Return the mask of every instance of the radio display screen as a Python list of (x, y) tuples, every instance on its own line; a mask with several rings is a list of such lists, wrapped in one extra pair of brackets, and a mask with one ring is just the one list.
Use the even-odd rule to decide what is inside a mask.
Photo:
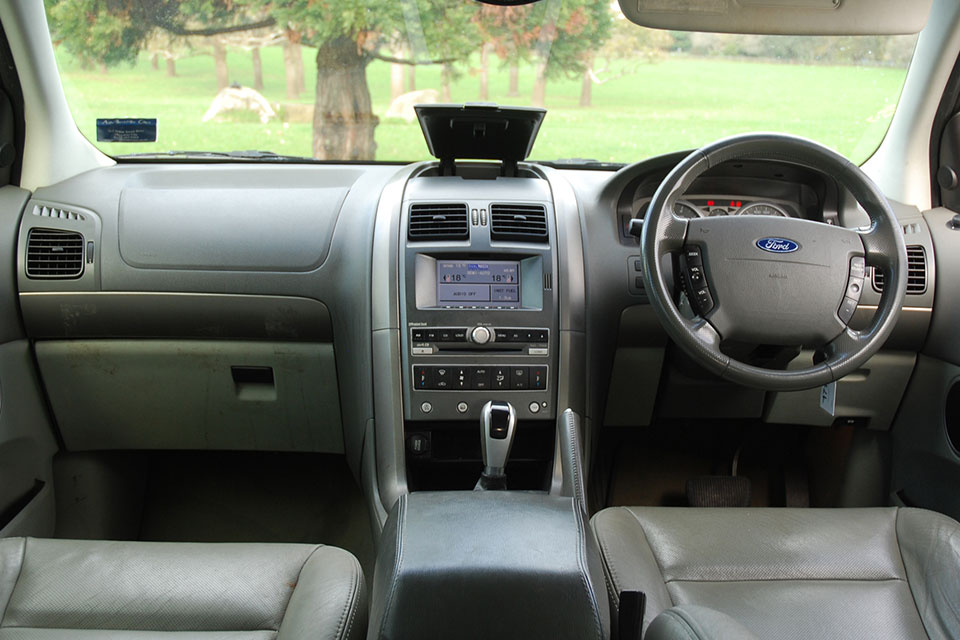
[(520, 308), (520, 263), (516, 261), (437, 260), (436, 266), (437, 280), (437, 306), (444, 307), (477, 308)]

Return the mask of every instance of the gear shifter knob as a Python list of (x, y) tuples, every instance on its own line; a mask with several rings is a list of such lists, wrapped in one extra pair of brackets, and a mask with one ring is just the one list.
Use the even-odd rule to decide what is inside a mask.
[(503, 476), (514, 437), (517, 419), (515, 409), (509, 402), (489, 401), (481, 408), (481, 436), (483, 460), (485, 468), (484, 474), (488, 476)]

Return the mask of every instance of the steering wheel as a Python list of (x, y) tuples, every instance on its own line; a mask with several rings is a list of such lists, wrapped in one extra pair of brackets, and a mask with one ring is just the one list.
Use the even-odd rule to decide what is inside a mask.
[[(642, 226), (641, 245), (646, 293), (670, 338), (705, 368), (730, 381), (767, 390), (801, 390), (827, 384), (855, 370), (881, 347), (897, 323), (907, 282), (905, 246), (900, 226), (885, 196), (857, 166), (830, 149), (804, 138), (777, 134), (746, 134), (721, 140), (691, 153), (666, 176), (650, 203)], [(699, 175), (725, 161), (751, 159), (778, 160), (822, 170), (848, 189), (871, 219), (869, 229), (853, 230), (804, 219), (767, 216), (743, 216), (684, 219), (674, 215), (674, 204)], [(721, 351), (721, 343), (727, 340), (766, 345), (801, 346), (816, 349), (818, 356), (812, 366), (790, 370), (771, 369), (735, 360)], [(885, 284), (878, 308), (870, 325), (859, 332), (847, 326), (861, 294), (867, 265), (882, 271)], [(678, 309), (663, 269), (664, 256), (680, 253), (679, 262), (692, 309), (698, 314), (692, 319)]]

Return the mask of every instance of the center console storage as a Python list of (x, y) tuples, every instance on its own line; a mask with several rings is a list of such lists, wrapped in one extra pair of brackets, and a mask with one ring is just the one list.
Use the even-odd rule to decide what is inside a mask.
[(600, 554), (577, 499), (527, 492), (475, 491), (471, 492), (420, 492), (402, 496), (391, 512), (380, 539), (380, 545), (373, 582), (369, 638), (414, 639), (428, 638), (489, 639), (530, 638), (591, 640), (609, 637), (609, 613)]

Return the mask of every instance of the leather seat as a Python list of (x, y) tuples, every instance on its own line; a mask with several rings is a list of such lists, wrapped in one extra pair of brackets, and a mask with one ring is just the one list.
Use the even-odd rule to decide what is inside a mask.
[(618, 613), (620, 592), (638, 590), (648, 597), (643, 623), (647, 639), (752, 637), (778, 640), (822, 638), (867, 639), (960, 638), (960, 523), (930, 511), (906, 508), (844, 509), (800, 509), (638, 508), (615, 507), (597, 513), (592, 521), (601, 549), (613, 614)]
[(355, 639), (364, 637), (367, 611), (364, 579), (358, 561), (345, 550), (321, 545), (281, 544), (216, 544), (86, 541), (10, 538), (0, 540), (0, 640), (122, 639), (149, 640), (230, 640)]

